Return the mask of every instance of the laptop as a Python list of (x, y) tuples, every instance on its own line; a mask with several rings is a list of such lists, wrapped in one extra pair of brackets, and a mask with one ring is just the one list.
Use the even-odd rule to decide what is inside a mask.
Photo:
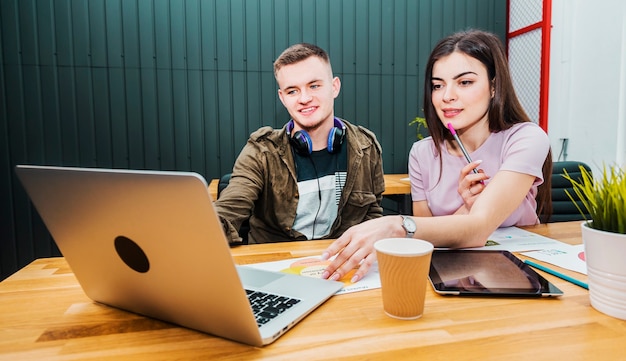
[[(271, 343), (338, 291), (343, 283), (235, 265), (223, 228), (214, 208), (205, 179), (197, 173), (17, 165), (16, 172), (34, 205), (87, 296), (97, 302), (250, 345), (261, 346)], [(253, 312), (252, 303), (270, 304), (257, 317)]]

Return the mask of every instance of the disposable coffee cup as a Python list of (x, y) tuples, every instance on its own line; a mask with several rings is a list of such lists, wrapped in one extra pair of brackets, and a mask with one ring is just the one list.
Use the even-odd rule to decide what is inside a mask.
[(434, 248), (431, 243), (423, 240), (406, 238), (386, 238), (375, 242), (374, 247), (376, 252), (381, 283), (383, 304), (384, 311), (388, 316), (399, 319), (408, 320), (420, 318), (423, 314), (428, 275), (432, 253)]

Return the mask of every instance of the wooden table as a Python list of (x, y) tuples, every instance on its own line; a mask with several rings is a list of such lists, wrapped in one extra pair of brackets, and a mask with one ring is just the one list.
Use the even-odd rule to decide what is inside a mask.
[[(392, 319), (383, 313), (380, 289), (359, 292), (335, 296), (274, 343), (263, 348), (257, 348), (218, 338), (94, 303), (85, 296), (63, 258), (38, 259), (0, 283), (0, 360), (170, 360), (174, 359), (229, 360), (263, 359), (310, 360), (416, 359), (459, 360), (474, 359), (479, 360), (556, 360), (563, 357), (576, 360), (611, 360), (625, 358), (626, 322), (605, 315), (590, 307), (587, 290), (547, 274), (541, 273), (565, 292), (564, 296), (555, 299), (479, 298), (444, 297), (427, 288), (425, 314), (421, 319), (410, 321)], [(231, 249), (236, 261), (243, 264), (319, 254), (329, 241), (300, 242), (243, 246)], [(581, 243), (580, 221), (536, 226), (528, 230), (572, 244)], [(586, 282), (586, 276), (565, 270), (561, 271)]]
[(208, 189), (212, 200), (217, 200), (218, 190), (219, 179), (212, 179), (210, 183), (209, 184)]
[[(385, 184), (385, 190), (382, 195), (401, 195), (410, 194), (410, 183), (408, 180), (408, 174), (384, 174)], [(213, 200), (216, 200), (217, 198), (219, 179), (212, 179), (209, 185), (209, 191)]]
[(395, 208), (391, 213), (410, 215), (412, 214), (412, 202), (410, 194), (411, 192), (410, 182), (408, 178), (408, 174), (384, 174), (385, 184), (385, 190), (383, 193), (384, 198), (395, 202)]

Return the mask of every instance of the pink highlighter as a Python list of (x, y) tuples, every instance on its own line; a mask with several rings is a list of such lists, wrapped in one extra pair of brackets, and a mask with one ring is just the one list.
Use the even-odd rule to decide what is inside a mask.
[[(460, 148), (468, 163), (469, 163), (473, 162), (469, 155), (461, 141), (455, 130), (451, 124), (452, 123), (448, 123), (447, 126), (456, 141), (460, 147)], [(476, 175), (477, 174), (479, 173), (477, 169), (475, 168), (474, 167), (473, 171)]]

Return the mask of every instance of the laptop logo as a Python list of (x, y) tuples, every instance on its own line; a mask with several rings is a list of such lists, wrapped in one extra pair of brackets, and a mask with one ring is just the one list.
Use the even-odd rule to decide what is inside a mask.
[(150, 267), (150, 263), (145, 253), (137, 243), (127, 237), (120, 235), (115, 238), (114, 244), (117, 253), (124, 263), (132, 269), (140, 273), (147, 273)]

